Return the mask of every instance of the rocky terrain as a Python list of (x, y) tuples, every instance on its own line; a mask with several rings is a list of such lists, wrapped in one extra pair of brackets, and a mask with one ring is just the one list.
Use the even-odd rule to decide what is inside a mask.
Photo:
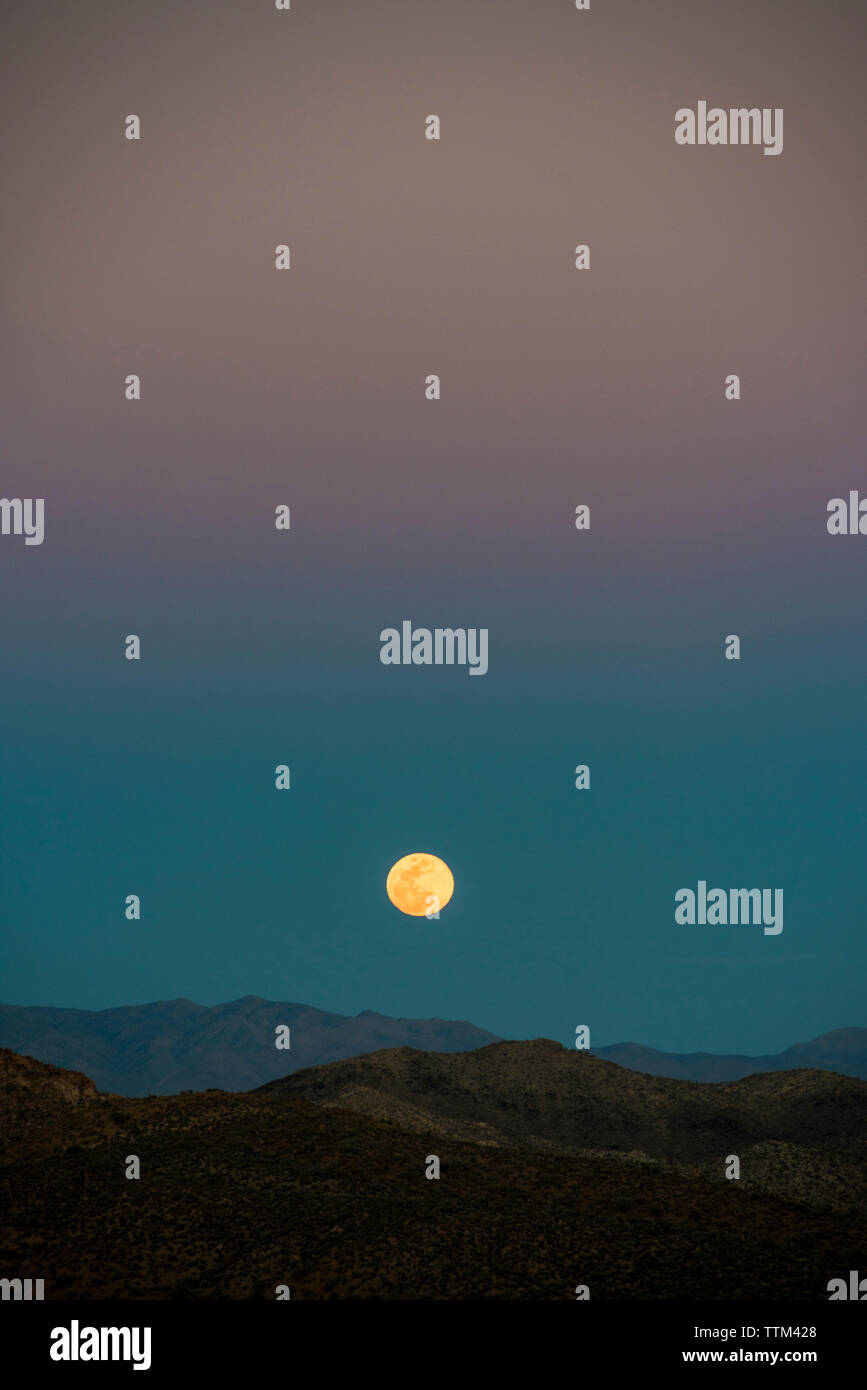
[[(139, 1099), (97, 1092), (88, 1079), (4, 1050), (0, 1054), (0, 1263), (5, 1276), (44, 1278), (47, 1299), (274, 1299), (278, 1285), (289, 1285), (292, 1299), (572, 1299), (582, 1283), (594, 1299), (825, 1300), (827, 1281), (862, 1265), (867, 1233), (862, 1190), (846, 1190), (863, 1156), (867, 1083), (807, 1070), (712, 1086), (646, 1077), (543, 1039), (448, 1056), (395, 1049), (306, 1071), (251, 1093), (205, 1092)], [(727, 1153), (740, 1153), (743, 1178), (727, 1182), (720, 1172)], [(425, 1177), (432, 1154), (441, 1162), (439, 1180)], [(140, 1160), (140, 1178), (125, 1177), (131, 1154)]]
[(548, 1039), (527, 1043), (500, 1043), (450, 1058), (398, 1048), (297, 1073), (266, 1085), (265, 1092), (302, 1098), (384, 1119), (414, 1132), (440, 1134), (497, 1147), (622, 1154), (723, 1179), (729, 1154), (740, 1158), (742, 1184), (755, 1185), (817, 1205), (867, 1208), (867, 1082), (811, 1069), (754, 1076), (732, 1083), (706, 1084), (678, 1081), (630, 1071), (588, 1053), (570, 1050)]

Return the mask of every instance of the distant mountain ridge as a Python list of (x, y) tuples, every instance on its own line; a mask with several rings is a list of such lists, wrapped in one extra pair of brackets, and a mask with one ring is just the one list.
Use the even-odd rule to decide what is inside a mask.
[[(394, 1019), (367, 1009), (353, 1018), (301, 1004), (248, 997), (208, 1007), (183, 999), (97, 1011), (45, 1007), (0, 1005), (0, 1046), (52, 1065), (85, 1073), (101, 1090), (131, 1097), (176, 1094), (185, 1090), (219, 1089), (232, 1092), (251, 1090), (300, 1070), (391, 1048), (409, 1047), (426, 1052), (468, 1052), (503, 1039), (468, 1022), (437, 1019)], [(591, 1049), (592, 1055), (645, 1074), (682, 1080), (727, 1082), (758, 1073), (807, 1068), (867, 1079), (867, 1028), (843, 1028), (770, 1056), (730, 1056), (705, 1053), (669, 1054), (631, 1042)], [(275, 1028), (283, 1023), (292, 1031), (289, 1051), (275, 1048)]]
[[(176, 1094), (185, 1090), (219, 1089), (231, 1092), (249, 1091), (293, 1071), (390, 1047), (409, 1046), (427, 1051), (463, 1052), (499, 1040), (495, 1035), (466, 1022), (435, 1019), (395, 1019), (367, 1010), (353, 1018), (299, 1004), (248, 996), (225, 1004), (205, 1006), (183, 999), (99, 1011), (0, 1005), (0, 1046), (52, 1065), (84, 1073), (99, 1090), (132, 1097)], [(287, 1051), (275, 1047), (277, 1026), (289, 1025), (291, 1046)]]
[(800, 1069), (824, 1070), (867, 1080), (867, 1029), (853, 1027), (833, 1030), (810, 1041), (793, 1045), (781, 1053), (756, 1056), (701, 1053), (671, 1054), (630, 1042), (592, 1049), (594, 1055), (630, 1069), (661, 1077), (706, 1082), (729, 1082), (760, 1073)]

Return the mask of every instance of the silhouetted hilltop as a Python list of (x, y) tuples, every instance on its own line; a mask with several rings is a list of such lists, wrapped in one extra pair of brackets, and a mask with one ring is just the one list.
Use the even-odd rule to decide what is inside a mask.
[(867, 1139), (867, 1083), (834, 1074), (808, 1070), (782, 1074), (768, 1074), (713, 1086), (641, 1074), (545, 1038), (529, 1042), (502, 1042), (453, 1056), (421, 1053), (410, 1048), (391, 1049), (298, 1072), (268, 1084), (262, 1089), (376, 1114), (400, 1120), (405, 1109), (420, 1111), (435, 1129), (438, 1119), (481, 1123), (508, 1139), (539, 1139), (573, 1147), (626, 1150), (638, 1148), (652, 1156), (699, 1161), (718, 1153), (721, 1132), (731, 1148), (769, 1138), (807, 1143), (833, 1136), (836, 1144)]
[(263, 1091), (363, 1113), (410, 1130), (497, 1146), (615, 1153), (698, 1169), (720, 1177), (728, 1154), (740, 1158), (742, 1178), (804, 1200), (843, 1206), (867, 1203), (867, 1082), (811, 1069), (758, 1075), (737, 1082), (712, 1085), (648, 1076), (542, 1038), (533, 1042), (497, 1043), (469, 1053), (447, 1056), (397, 1048), (300, 1072), (264, 1086)]

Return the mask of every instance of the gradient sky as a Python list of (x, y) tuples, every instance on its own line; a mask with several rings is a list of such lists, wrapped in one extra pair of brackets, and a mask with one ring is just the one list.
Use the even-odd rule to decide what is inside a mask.
[[(669, 1050), (771, 1052), (834, 1027), (865, 1024), (866, 539), (826, 535), (827, 499), (867, 485), (863, 448), (863, 5), (599, 0), (583, 15), (566, 2), (294, 3), (291, 12), (227, 0), (69, 5), (11, 2), (2, 108), (3, 495), (46, 498), (46, 543), (0, 536), (1, 996), (5, 1002), (99, 1008), (183, 996), (208, 1004), (252, 993), (341, 1011), (466, 1018), (505, 1036), (569, 1039), (586, 1022), (596, 1045), (631, 1039)], [(378, 633), (407, 617), (419, 625), (488, 627), (490, 672), (381, 666)], [(673, 113), (699, 102), (785, 108), (784, 149), (677, 147)], [(703, 878), (720, 887), (783, 887), (785, 929), (676, 927), (673, 893)], [(438, 924), (400, 916), (384, 896), (389, 865), (418, 848), (448, 861), (457, 887)], [(744, 642), (740, 664), (723, 660), (723, 639), (734, 631)], [(125, 634), (142, 636), (142, 662), (123, 660)], [(125, 922), (124, 897), (142, 894), (143, 921)], [(292, 506), (292, 532), (273, 530), (274, 506)], [(274, 766), (291, 765), (292, 792), (274, 791)], [(123, 400), (127, 373), (141, 374), (143, 400)], [(591, 791), (573, 789), (575, 764), (591, 765)], [(591, 245), (590, 273), (572, 268), (577, 243)], [(578, 502), (591, 505), (591, 532), (573, 530)], [(291, 245), (292, 270), (274, 270), (274, 246)], [(742, 400), (723, 399), (727, 373), (741, 375)], [(141, 142), (122, 138), (130, 112), (142, 117)], [(425, 401), (424, 378), (441, 375), (442, 400)], [(441, 116), (442, 140), (423, 139), (427, 114)]]

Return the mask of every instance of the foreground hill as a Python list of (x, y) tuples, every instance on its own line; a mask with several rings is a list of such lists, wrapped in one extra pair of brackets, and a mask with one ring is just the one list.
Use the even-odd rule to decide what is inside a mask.
[(629, 1153), (721, 1175), (729, 1153), (740, 1157), (742, 1182), (759, 1184), (803, 1200), (840, 1206), (867, 1205), (867, 1082), (820, 1071), (805, 1070), (753, 1076), (738, 1082), (709, 1085), (643, 1075), (547, 1039), (528, 1043), (497, 1043), (473, 1052), (449, 1056), (419, 1053), (407, 1048), (386, 1051), (301, 1072), (268, 1084), (264, 1091), (351, 1110), (395, 1123), (405, 1129), (507, 1147)]
[[(4, 1152), (22, 1153), (32, 1149), (44, 1151), (53, 1147), (52, 1134), (64, 1135), (67, 1131), (70, 1118), (77, 1110), (91, 1115), (93, 1106), (101, 1099), (92, 1081), (81, 1073), (48, 1066), (32, 1058), (1, 1049), (0, 1054), (0, 1146)], [(85, 1127), (90, 1127), (90, 1119), (84, 1119)]]
[[(368, 1010), (353, 1018), (297, 1004), (248, 997), (209, 1008), (184, 999), (98, 1011), (0, 1005), (0, 1045), (59, 1067), (82, 1071), (102, 1090), (133, 1096), (215, 1088), (234, 1092), (251, 1089), (294, 1070), (387, 1047), (406, 1046), (443, 1052), (463, 1051), (495, 1041), (495, 1036), (468, 1023), (439, 1020), (393, 1019)], [(289, 1051), (275, 1048), (275, 1028), (287, 1024), (292, 1032)]]
[[(0, 1258), (4, 1271), (45, 1279), (46, 1299), (274, 1299), (278, 1285), (289, 1285), (292, 1299), (443, 1299), (572, 1300), (577, 1284), (589, 1285), (591, 1299), (827, 1299), (827, 1281), (858, 1267), (867, 1243), (867, 1218), (810, 1207), (736, 1184), (612, 1156), (500, 1147), (414, 1133), (385, 1120), (291, 1096), (278, 1088), (241, 1095), (213, 1092), (141, 1099), (102, 1095), (67, 1074), (3, 1051), (0, 1056)], [(33, 1123), (26, 1135), (18, 1134), (8, 1120), (29, 1108)], [(424, 1177), (430, 1153), (441, 1159), (440, 1180)], [(140, 1157), (140, 1179), (124, 1177), (130, 1154)], [(623, 1070), (585, 1057), (591, 1068), (625, 1076)], [(724, 1122), (718, 1147), (727, 1148)], [(522, 1071), (510, 1058), (504, 1070)]]

